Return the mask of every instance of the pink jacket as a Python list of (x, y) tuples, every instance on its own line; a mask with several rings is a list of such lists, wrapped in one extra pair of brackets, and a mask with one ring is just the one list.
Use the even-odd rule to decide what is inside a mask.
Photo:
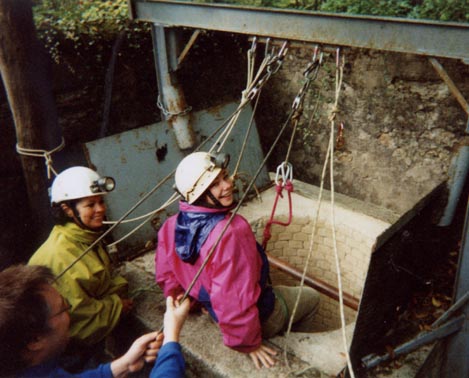
[[(249, 224), (242, 216), (236, 215), (215, 249), (209, 262), (196, 282), (190, 293), (191, 297), (199, 300), (208, 293), (209, 298), (223, 336), (223, 340), (225, 345), (238, 351), (248, 353), (257, 349), (261, 344), (261, 328), (257, 303), (261, 290), (259, 283), (262, 261), (256, 247), (256, 240)], [(188, 287), (231, 216), (229, 212), (215, 227), (211, 232), (200, 250), (200, 255), (194, 265), (183, 262), (175, 252), (175, 227), (177, 214), (167, 219), (158, 234), (158, 245), (155, 258), (156, 274), (156, 280), (164, 292), (165, 296), (184, 291)], [(219, 212), (220, 210), (194, 206), (181, 201), (180, 206), (180, 211), (203, 212)]]

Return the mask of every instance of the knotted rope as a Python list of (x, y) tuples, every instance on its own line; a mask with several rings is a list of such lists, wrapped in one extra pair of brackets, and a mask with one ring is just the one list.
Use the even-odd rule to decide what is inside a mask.
[(54, 169), (52, 165), (52, 154), (61, 150), (65, 147), (65, 142), (63, 137), (60, 145), (51, 150), (35, 149), (26, 148), (22, 147), (17, 143), (16, 148), (17, 153), (24, 156), (44, 158), (47, 171), (47, 176), (49, 180), (51, 177), (51, 172), (57, 175), (57, 173)]

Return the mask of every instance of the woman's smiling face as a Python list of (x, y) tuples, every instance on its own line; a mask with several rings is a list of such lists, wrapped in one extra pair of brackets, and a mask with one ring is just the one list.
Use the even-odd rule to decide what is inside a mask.
[(106, 212), (106, 206), (102, 195), (98, 195), (87, 197), (82, 199), (76, 203), (76, 209), (82, 223), (87, 227), (91, 229), (99, 229), (103, 226), (103, 222), (105, 218)]
[[(223, 169), (216, 178), (208, 189), (212, 194), (220, 203), (221, 205), (226, 207), (232, 205), (233, 201), (233, 182), (229, 175), (227, 170)], [(207, 196), (207, 202), (213, 205), (216, 205), (210, 197), (211, 196)]]

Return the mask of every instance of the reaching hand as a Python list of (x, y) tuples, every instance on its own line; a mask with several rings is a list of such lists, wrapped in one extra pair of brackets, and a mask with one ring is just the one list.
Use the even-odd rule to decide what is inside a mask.
[(144, 335), (135, 340), (129, 350), (121, 357), (111, 363), (111, 369), (114, 377), (119, 377), (124, 376), (130, 372), (135, 372), (141, 370), (146, 362), (150, 363), (155, 361), (158, 352), (163, 342), (163, 333), (153, 332)]
[(275, 365), (276, 361), (274, 357), (277, 353), (275, 350), (264, 345), (261, 345), (259, 348), (254, 351), (249, 353), (249, 354), (255, 365), (257, 369), (261, 369), (261, 362), (264, 367), (269, 368)]
[(171, 341), (179, 342), (179, 335), (183, 325), (188, 315), (190, 307), (190, 301), (187, 297), (182, 304), (180, 301), (184, 295), (179, 295), (177, 299), (175, 300), (170, 296), (167, 297), (166, 302), (166, 311), (164, 315), (164, 344)]

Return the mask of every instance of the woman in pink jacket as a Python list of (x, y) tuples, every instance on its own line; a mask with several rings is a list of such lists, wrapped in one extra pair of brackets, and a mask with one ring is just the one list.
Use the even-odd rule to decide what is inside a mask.
[[(192, 298), (203, 304), (222, 331), (224, 344), (240, 352), (248, 353), (258, 368), (262, 365), (268, 367), (275, 365), (274, 350), (262, 344), (262, 337), (271, 337), (285, 330), (287, 326), (298, 288), (277, 287), (272, 288), (269, 282), (269, 266), (265, 253), (256, 240), (249, 224), (242, 216), (236, 214), (213, 251), (211, 258), (189, 293)], [(156, 280), (166, 295), (176, 297), (188, 288), (231, 217), (230, 211), (233, 207), (233, 184), (226, 169), (228, 158), (221, 160), (205, 152), (195, 152), (183, 159), (176, 170), (176, 186), (183, 199), (180, 203), (180, 211), (166, 221), (159, 231), (157, 252), (155, 258)], [(304, 286), (294, 321), (300, 331), (311, 331), (311, 321), (318, 307), (319, 295), (315, 290)]]

